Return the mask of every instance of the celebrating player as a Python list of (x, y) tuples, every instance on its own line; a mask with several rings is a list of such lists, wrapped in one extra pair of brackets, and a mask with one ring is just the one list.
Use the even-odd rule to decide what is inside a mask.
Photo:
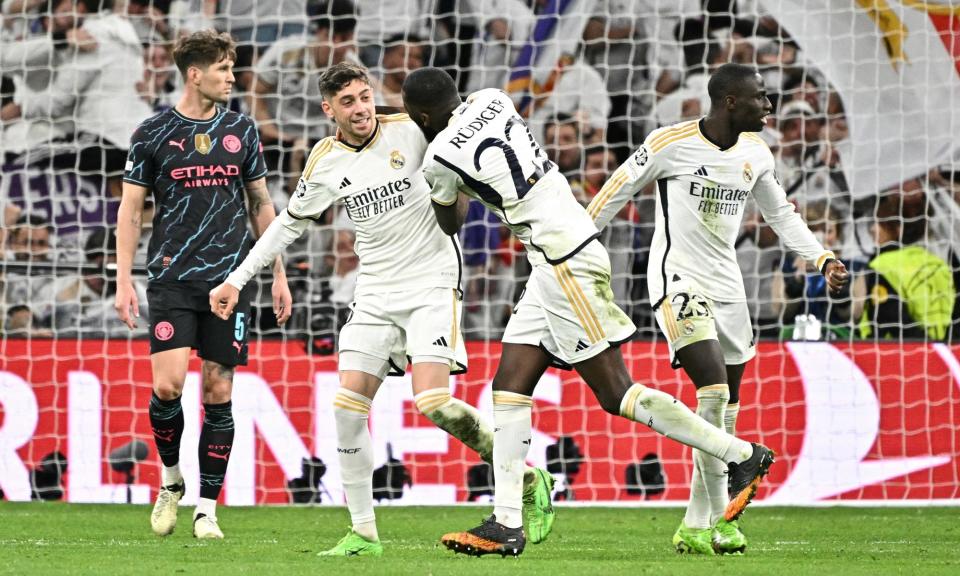
[(494, 381), (494, 451), (495, 499), (494, 514), (475, 529), (443, 536), (441, 541), (452, 550), (477, 555), (493, 553), (519, 555), (526, 545), (521, 519), (521, 472), (531, 437), (532, 391), (550, 364), (574, 368), (592, 389), (604, 410), (642, 423), (671, 438), (704, 451), (729, 464), (735, 497), (726, 511), (728, 519), (739, 518), (774, 459), (768, 448), (742, 441), (703, 420), (671, 396), (632, 381), (617, 345), (633, 336), (636, 327), (615, 304), (610, 286), (610, 263), (596, 228), (587, 213), (576, 201), (565, 178), (545, 156), (506, 94), (496, 89), (479, 90), (462, 103), (453, 80), (439, 68), (425, 68), (413, 72), (404, 83), (403, 96), (408, 113), (430, 142), (424, 168), (436, 216), (443, 230), (452, 235), (459, 229), (458, 209), (466, 200), (459, 191), (482, 201), (524, 242), (533, 270), (519, 303), (505, 330), (501, 360)]
[[(823, 248), (794, 209), (775, 176), (773, 155), (758, 135), (771, 108), (761, 76), (752, 67), (729, 63), (718, 68), (707, 85), (712, 107), (707, 117), (654, 130), (632, 157), (619, 167), (586, 209), (601, 230), (641, 188), (657, 181), (657, 212), (647, 276), (649, 292), (658, 323), (672, 350), (674, 367), (682, 366), (697, 388), (698, 415), (733, 435), (739, 408), (739, 387), (746, 363), (755, 355), (752, 327), (735, 248), (746, 198), (752, 194), (766, 220), (788, 247), (822, 272), (831, 291), (838, 291), (849, 281), (844, 265)], [(723, 518), (728, 501), (727, 480), (724, 463), (696, 449), (690, 501), (684, 518), (672, 541), (678, 550), (705, 554), (743, 552), (747, 543), (736, 521)]]
[[(200, 495), (192, 524), (196, 538), (224, 538), (214, 511), (223, 482), (234, 437), (231, 397), (234, 366), (247, 364), (247, 337), (251, 294), (247, 290), (233, 314), (219, 318), (209, 312), (207, 297), (210, 288), (222, 282), (236, 261), (245, 257), (251, 243), (247, 217), (259, 235), (276, 216), (265, 183), (266, 166), (260, 152), (259, 135), (252, 119), (219, 106), (228, 102), (233, 84), (234, 43), (228, 35), (202, 30), (179, 40), (172, 55), (184, 79), (184, 93), (176, 107), (144, 121), (132, 137), (123, 183), (123, 194), (118, 216), (118, 284), (114, 308), (132, 330), (139, 316), (138, 301), (131, 279), (132, 260), (139, 241), (145, 196), (152, 190), (157, 207), (148, 252), (148, 286), (153, 384), (149, 413), (157, 449), (163, 463), (161, 487), (151, 516), (152, 530), (160, 536), (172, 533), (177, 523), (177, 507), (186, 490), (179, 466), (180, 440), (185, 425), (180, 400), (192, 347), (202, 359), (204, 416), (199, 445)], [(273, 304), (279, 325), (290, 316), (291, 298), (282, 264), (277, 258), (274, 266)], [(250, 206), (245, 206), (244, 189)]]
[[(319, 80), (324, 112), (337, 123), (338, 133), (315, 144), (291, 202), (223, 285), (210, 292), (210, 308), (223, 318), (231, 313), (239, 292), (251, 277), (305, 231), (308, 225), (335, 202), (341, 203), (356, 226), (356, 250), (361, 264), (352, 316), (341, 331), (339, 345), (340, 388), (334, 402), (341, 474), (352, 521), (351, 531), (333, 548), (320, 554), (327, 556), (381, 555), (383, 550), (378, 536), (372, 500), (373, 453), (367, 420), (374, 396), (388, 373), (402, 373), (410, 357), (416, 408), (433, 422), (477, 452), (485, 461), (492, 462), (493, 434), (474, 407), (450, 396), (449, 374), (466, 369), (466, 356), (459, 325), (462, 298), (460, 252), (457, 240), (442, 233), (430, 208), (429, 190), (420, 169), (427, 142), (406, 114), (376, 115), (373, 95), (366, 69), (356, 64), (342, 63), (329, 67)], [(529, 524), (542, 540), (549, 533), (554, 517), (549, 495), (554, 480), (542, 469), (524, 471), (521, 462), (520, 474), (525, 477), (524, 501)]]

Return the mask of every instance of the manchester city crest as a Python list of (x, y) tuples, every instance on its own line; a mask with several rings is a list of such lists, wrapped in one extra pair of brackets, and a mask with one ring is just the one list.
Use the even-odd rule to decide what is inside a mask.
[(400, 170), (405, 164), (405, 159), (399, 150), (393, 150), (390, 154), (390, 166), (395, 169)]
[(197, 151), (204, 155), (208, 153), (212, 148), (211, 139), (208, 134), (202, 133), (204, 134), (196, 134), (194, 140), (194, 144)]

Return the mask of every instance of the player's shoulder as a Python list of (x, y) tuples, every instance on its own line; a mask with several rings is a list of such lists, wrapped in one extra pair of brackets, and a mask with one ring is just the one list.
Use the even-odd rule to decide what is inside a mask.
[(773, 164), (775, 162), (773, 154), (769, 146), (757, 132), (747, 132), (741, 134), (740, 144), (743, 146), (743, 152), (756, 162)]
[(404, 112), (405, 113), (381, 114), (376, 114), (377, 120), (382, 124), (387, 125), (392, 124), (397, 125), (401, 125), (404, 123), (408, 123), (415, 126), (408, 114)]
[(137, 130), (138, 133), (142, 133), (151, 129), (165, 125), (176, 119), (177, 116), (172, 107), (152, 115), (139, 123)]
[(247, 126), (250, 125), (255, 125), (253, 118), (243, 113), (227, 108), (221, 108), (222, 119), (219, 124), (226, 127), (231, 127), (239, 125)]
[(326, 173), (328, 168), (337, 155), (335, 151), (335, 137), (330, 136), (320, 140), (314, 145), (306, 162), (303, 174), (304, 180), (318, 180)]
[(699, 129), (698, 125), (699, 119), (677, 123), (659, 128), (652, 131), (645, 140), (644, 145), (650, 154), (656, 154), (664, 152), (669, 152), (676, 144), (695, 137), (699, 134)]

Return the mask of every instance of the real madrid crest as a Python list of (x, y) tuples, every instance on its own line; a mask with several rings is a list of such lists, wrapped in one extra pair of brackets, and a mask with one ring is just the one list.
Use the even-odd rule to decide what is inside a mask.
[(403, 155), (397, 150), (393, 150), (390, 154), (390, 163), (391, 167), (398, 170), (402, 168), (405, 164), (405, 159)]
[(206, 154), (212, 149), (211, 139), (209, 135), (204, 133), (205, 134), (195, 134), (194, 141), (195, 149), (202, 154)]
[(753, 173), (752, 168), (749, 162), (745, 162), (743, 169), (743, 176), (744, 180), (748, 183), (752, 181), (753, 177)]

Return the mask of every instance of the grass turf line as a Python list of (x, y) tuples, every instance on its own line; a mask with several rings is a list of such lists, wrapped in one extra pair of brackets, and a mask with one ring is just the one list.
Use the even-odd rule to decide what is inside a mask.
[(378, 524), (385, 551), (383, 558), (317, 558), (316, 553), (335, 544), (348, 528), (348, 514), (344, 508), (267, 507), (218, 509), (218, 515), (227, 540), (201, 543), (191, 537), (191, 508), (181, 508), (176, 534), (166, 538), (155, 537), (149, 530), (149, 506), (0, 502), (0, 574), (253, 574), (257, 575), (452, 574), (463, 576), (595, 574), (665, 575), (706, 574), (844, 575), (921, 574), (960, 574), (960, 510), (953, 508), (760, 508), (749, 510), (741, 523), (750, 541), (746, 557), (679, 556), (669, 542), (682, 516), (682, 509), (559, 508), (555, 530), (544, 544), (528, 546), (519, 560), (490, 556), (479, 559), (451, 553), (438, 543), (444, 532), (464, 530), (478, 524), (489, 507), (378, 507)]

